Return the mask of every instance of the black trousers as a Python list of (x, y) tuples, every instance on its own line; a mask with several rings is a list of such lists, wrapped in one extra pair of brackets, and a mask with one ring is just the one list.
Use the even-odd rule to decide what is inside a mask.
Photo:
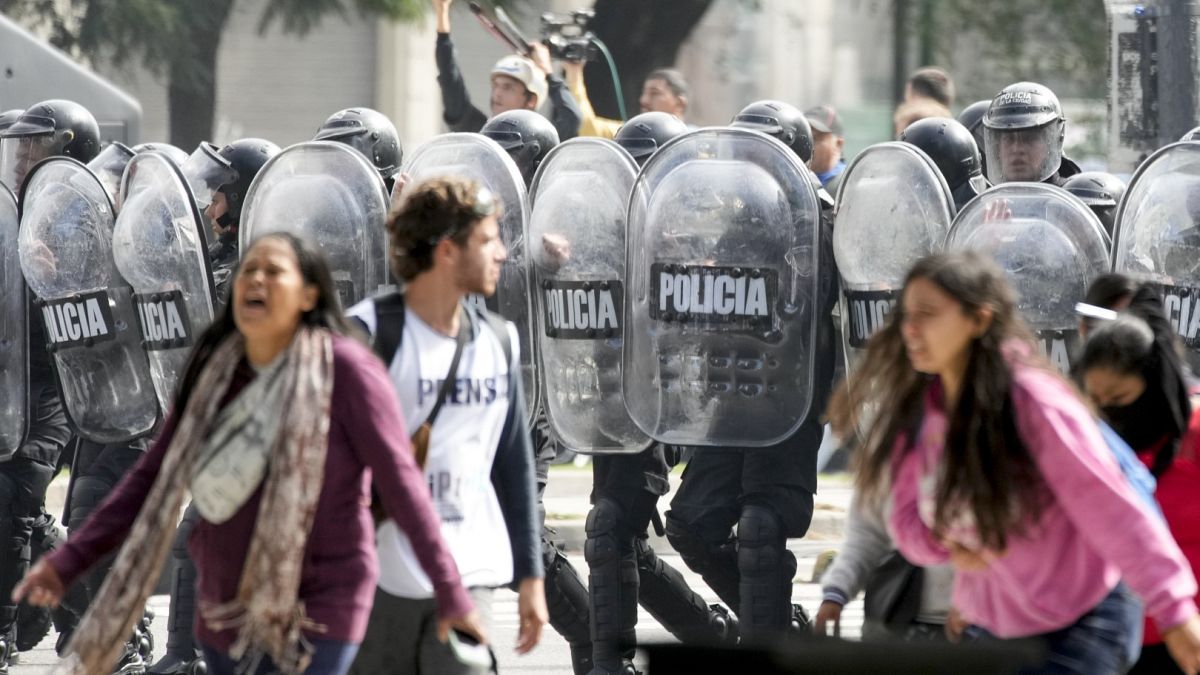
[(10, 599), (15, 586), (25, 575), (30, 565), (32, 533), (35, 521), (41, 514), (47, 490), (55, 472), (55, 467), (51, 464), (23, 457), (15, 457), (0, 464), (0, 634), (9, 632), (15, 623), (17, 606)]

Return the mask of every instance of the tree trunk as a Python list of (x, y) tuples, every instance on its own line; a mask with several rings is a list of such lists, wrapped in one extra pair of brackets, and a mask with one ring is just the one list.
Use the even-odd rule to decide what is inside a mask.
[(893, 9), (893, 72), (892, 76), (893, 100), (897, 105), (904, 100), (905, 85), (909, 76), (907, 62), (908, 46), (907, 42), (910, 4), (908, 0), (894, 0)]
[(186, 2), (186, 7), (182, 9), (186, 39), (180, 41), (180, 50), (168, 68), (168, 98), (170, 142), (190, 153), (201, 141), (212, 139), (215, 118), (217, 57), (223, 31), (235, 0), (180, 0)]
[[(627, 114), (631, 116), (638, 114), (638, 101), (645, 76), (654, 69), (674, 66), (679, 49), (714, 2), (709, 0), (595, 0), (595, 15), (589, 27), (611, 51), (619, 73)], [(598, 115), (616, 119), (620, 116), (611, 76), (607, 62), (589, 63), (585, 71), (589, 97)]]

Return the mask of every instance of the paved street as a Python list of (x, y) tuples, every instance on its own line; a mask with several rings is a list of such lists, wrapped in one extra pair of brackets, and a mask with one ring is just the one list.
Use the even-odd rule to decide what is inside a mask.
[[(844, 483), (823, 481), (817, 500), (818, 505), (812, 534), (808, 539), (792, 541), (789, 546), (796, 554), (799, 562), (793, 597), (812, 613), (820, 602), (820, 587), (810, 582), (814, 562), (819, 553), (840, 545), (840, 525), (849, 497), (849, 490)], [(518, 624), (516, 612), (516, 594), (498, 590), (495, 603), (496, 628), (494, 639), (502, 673), (560, 673), (570, 675), (569, 652), (564, 640), (547, 626), (541, 646), (531, 655), (519, 657), (513, 652)], [(582, 554), (582, 523), (587, 510), (587, 496), (590, 489), (590, 471), (563, 467), (554, 469), (546, 497), (547, 509), (559, 534), (568, 543), (570, 560), (585, 576), (587, 567)], [(19, 664), (12, 669), (13, 675), (37, 675), (49, 672), (49, 667), (58, 660), (53, 649), (55, 636), (53, 632), (37, 649), (21, 654)], [(683, 572), (688, 582), (711, 602), (716, 604), (717, 598), (682, 562), (662, 540), (655, 540), (655, 547), (665, 561)], [(675, 641), (645, 610), (639, 612), (638, 637), (643, 642)], [(150, 605), (158, 615), (153, 625), (158, 654), (166, 640), (168, 598), (164, 595), (151, 597)], [(844, 613), (843, 636), (855, 639), (859, 636), (862, 618), (861, 602), (854, 602)], [(665, 499), (660, 506), (665, 509), (667, 504)]]

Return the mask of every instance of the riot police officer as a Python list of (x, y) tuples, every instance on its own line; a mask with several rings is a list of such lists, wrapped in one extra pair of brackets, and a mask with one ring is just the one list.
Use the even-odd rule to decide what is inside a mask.
[(952, 193), (957, 211), (986, 188), (977, 146), (969, 130), (956, 120), (945, 118), (926, 118), (909, 125), (900, 135), (899, 140), (916, 146), (932, 159), (945, 179)]
[(1114, 237), (1114, 227), (1117, 208), (1126, 189), (1126, 184), (1114, 175), (1098, 171), (1089, 171), (1072, 176), (1063, 184), (1063, 188), (1080, 198), (1099, 218), (1110, 238)]
[[(743, 640), (763, 640), (790, 628), (805, 628), (809, 620), (802, 607), (791, 603), (792, 580), (796, 570), (795, 556), (786, 549), (787, 538), (804, 536), (811, 521), (816, 487), (816, 455), (824, 433), (818, 411), (823, 410), (832, 384), (835, 353), (832, 310), (837, 298), (837, 274), (832, 255), (832, 198), (819, 195), (820, 221), (819, 274), (815, 307), (809, 308), (818, 324), (811, 411), (789, 438), (767, 448), (701, 447), (695, 449), (667, 515), (666, 534), (683, 559), (737, 614)], [(806, 164), (811, 158), (812, 138), (808, 122), (790, 105), (776, 102), (759, 102), (744, 110), (730, 126), (759, 128), (785, 143)], [(811, 170), (799, 179), (813, 184)]]
[(230, 143), (219, 150), (219, 156), (227, 162), (236, 175), (235, 179), (222, 185), (213, 195), (212, 202), (205, 210), (205, 216), (212, 222), (215, 239), (209, 250), (217, 292), (217, 301), (222, 307), (226, 300), (228, 283), (239, 258), (238, 242), (238, 227), (245, 198), (253, 179), (270, 158), (279, 152), (280, 148), (270, 141), (257, 138), (245, 138)]
[[(658, 557), (649, 542), (648, 530), (652, 520), (662, 534), (657, 511), (658, 500), (669, 491), (669, 471), (678, 461), (679, 448), (655, 442), (633, 443), (629, 452), (599, 452), (592, 457), (593, 473), (592, 507), (586, 522), (585, 556), (588, 562), (592, 636), (593, 675), (633, 672), (632, 659), (636, 641), (637, 608), (640, 604), (669, 631), (684, 642), (710, 644), (735, 639), (734, 620), (724, 608), (709, 605), (689, 587), (681, 574)], [(644, 164), (656, 150), (687, 130), (682, 121), (666, 112), (647, 112), (634, 117), (617, 131), (614, 141), (626, 149), (638, 165)], [(557, 235), (543, 234), (547, 268), (570, 268), (576, 261), (568, 238)], [(580, 186), (570, 183), (564, 188), (548, 175), (556, 169), (552, 163), (543, 168), (538, 187), (548, 182), (550, 194), (535, 192), (535, 205), (554, 200), (554, 189), (579, 191)], [(611, 343), (594, 346), (593, 367), (616, 367), (600, 355)], [(629, 186), (608, 186), (619, 194), (617, 210), (624, 212)], [(624, 259), (625, 220), (619, 217), (619, 258)], [(619, 174), (596, 171), (595, 181)], [(623, 426), (609, 418), (612, 433)], [(569, 143), (555, 153), (569, 152)], [(589, 257), (582, 265), (598, 263)], [(606, 236), (594, 231), (595, 238)]]
[[(550, 436), (544, 411), (539, 409), (531, 429), (535, 457), (535, 467), (538, 489), (539, 514), (542, 520), (542, 546), (547, 606), (551, 624), (568, 643), (572, 657), (572, 667), (575, 675), (586, 675), (592, 671), (592, 640), (589, 627), (588, 590), (579, 573), (568, 560), (560, 545), (549, 538), (552, 533), (544, 524), (545, 512), (543, 500), (550, 464), (558, 454), (558, 445)], [(496, 115), (485, 124), (480, 133), (496, 142), (511, 156), (528, 188), (543, 159), (559, 142), (558, 134), (553, 125), (541, 115), (529, 110), (512, 110)]]
[(1028, 82), (1019, 82), (1004, 88), (994, 97), (982, 119), (984, 130), (984, 154), (987, 158), (987, 178), (994, 185), (1012, 181), (1045, 182), (1061, 187), (1067, 178), (1080, 172), (1078, 166), (1063, 154), (1066, 120), (1057, 96), (1044, 85)]
[(642, 113), (625, 122), (617, 131), (613, 140), (630, 154), (639, 166), (643, 165), (654, 153), (671, 139), (686, 132), (688, 127), (681, 119), (671, 114), (663, 112), (652, 111)]
[(389, 118), (378, 111), (368, 108), (349, 108), (334, 113), (322, 125), (313, 139), (341, 142), (355, 148), (375, 166), (384, 182), (389, 194), (392, 190), (403, 159), (403, 150), (396, 128)]
[[(0, 566), (0, 673), (7, 673), (11, 655), (18, 639), (22, 645), (32, 647), (48, 627), (43, 620), (31, 644), (16, 635), (17, 607), (10, 599), (12, 589), (28, 568), (35, 549), (48, 549), (58, 535), (52, 519), (44, 511), (45, 494), (71, 433), (54, 380), (41, 319), (37, 313), (28, 313), (30, 416), (26, 440), (9, 459), (0, 463)], [(18, 195), (28, 173), (37, 162), (52, 156), (69, 156), (86, 163), (99, 153), (99, 130), (95, 119), (87, 109), (71, 101), (49, 100), (30, 107), (0, 133), (0, 180)], [(24, 292), (23, 287), (2, 292)]]
[[(749, 104), (732, 119), (729, 126), (735, 128), (747, 128), (763, 132), (779, 140), (796, 154), (805, 165), (810, 169), (814, 154), (814, 138), (808, 116), (793, 105), (783, 102), (771, 100), (763, 100)], [(810, 171), (806, 175), (816, 190), (821, 204), (823, 217), (831, 219), (835, 198), (822, 184), (817, 175)], [(831, 189), (837, 189), (837, 183), (832, 182)]]
[(497, 115), (489, 120), (481, 129), (480, 133), (494, 140), (508, 152), (518, 167), (527, 187), (531, 183), (539, 165), (545, 157), (559, 142), (559, 135), (552, 124), (544, 117), (530, 110), (511, 110)]

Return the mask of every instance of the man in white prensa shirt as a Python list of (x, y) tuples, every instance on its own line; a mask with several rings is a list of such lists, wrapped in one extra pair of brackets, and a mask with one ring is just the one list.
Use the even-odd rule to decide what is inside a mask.
[[(388, 221), (392, 269), (405, 281), (404, 293), (368, 299), (348, 310), (376, 340), (377, 354), (381, 337), (400, 326), (399, 343), (386, 361), (400, 399), (407, 429), (416, 430), (429, 418), (458, 348), (459, 331), (469, 331), (449, 390), (432, 426), (424, 469), (434, 502), (442, 518), (442, 532), (490, 634), (492, 589), (517, 581), (521, 624), (516, 651), (524, 654), (535, 647), (547, 618), (530, 442), (517, 364), (515, 327), (462, 302), (467, 293), (493, 294), (506, 254), (496, 218), (499, 207), (490, 193), (470, 180), (436, 177), (414, 187)], [(378, 529), (377, 540), (381, 571), (373, 612), (353, 673), (479, 674), (487, 669), (462, 662), (452, 647), (436, 640), (431, 583), (420, 568), (408, 538), (389, 520)]]

